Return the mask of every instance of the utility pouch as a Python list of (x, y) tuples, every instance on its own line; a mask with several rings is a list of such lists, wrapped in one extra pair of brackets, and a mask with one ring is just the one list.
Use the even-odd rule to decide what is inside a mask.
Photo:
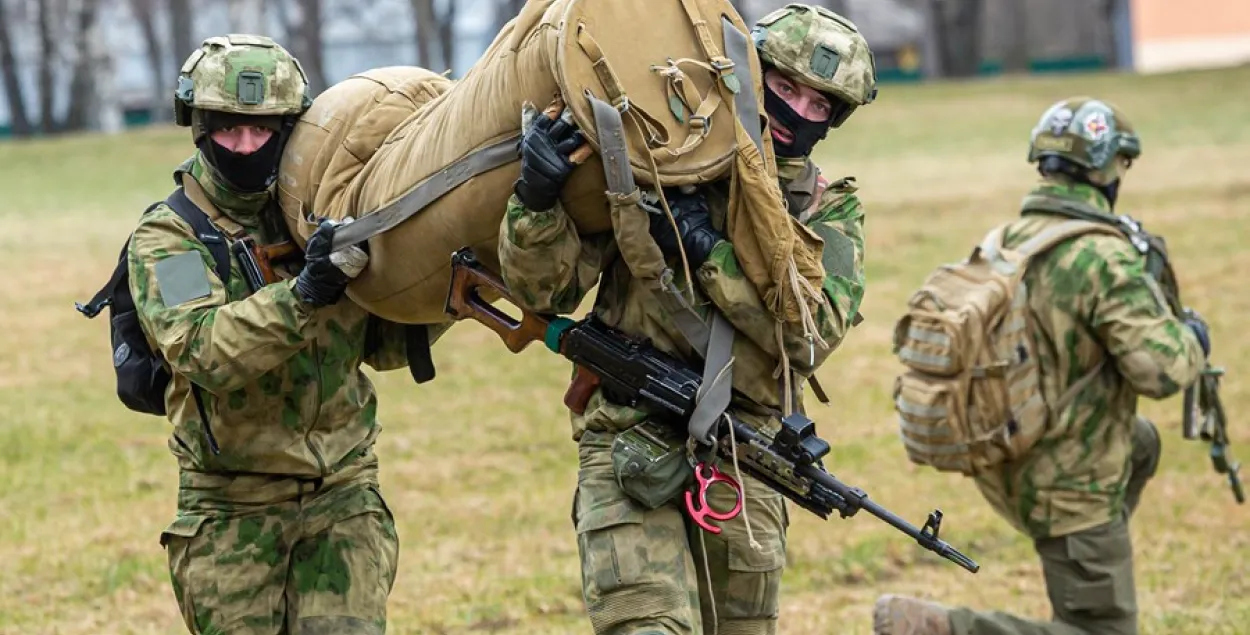
[(613, 443), (612, 454), (613, 468), (618, 484), (627, 495), (649, 509), (655, 509), (673, 500), (693, 482), (694, 470), (686, 455), (685, 438), (666, 426), (649, 421), (645, 421), (617, 435)]

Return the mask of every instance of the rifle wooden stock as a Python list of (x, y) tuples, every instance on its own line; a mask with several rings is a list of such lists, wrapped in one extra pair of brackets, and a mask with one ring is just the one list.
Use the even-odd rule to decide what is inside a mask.
[(591, 396), (601, 383), (601, 378), (593, 372), (578, 364), (575, 368), (574, 375), (565, 393), (563, 402), (570, 411), (578, 415), (584, 414), (586, 407)]
[(269, 245), (258, 245), (250, 240), (248, 245), (267, 285), (279, 281), (271, 265), (293, 259), (303, 254), (292, 241), (284, 241)]
[(481, 290), (485, 288), (489, 295), (495, 295), (515, 305), (502, 279), (484, 268), (467, 249), (453, 253), (451, 282), (445, 312), (456, 319), (473, 319), (493, 330), (504, 342), (510, 351), (516, 353), (521, 351), (534, 341), (543, 341), (549, 321), (531, 312), (521, 310), (521, 319), (517, 320), (493, 305), (483, 297)]

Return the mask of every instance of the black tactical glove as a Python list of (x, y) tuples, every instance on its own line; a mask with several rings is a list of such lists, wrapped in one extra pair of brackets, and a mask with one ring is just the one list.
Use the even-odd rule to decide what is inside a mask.
[(296, 279), (295, 288), (298, 297), (307, 304), (315, 308), (337, 303), (343, 295), (348, 284), (352, 278), (331, 261), (331, 251), (333, 238), (337, 225), (334, 221), (323, 220), (316, 231), (311, 235), (305, 246), (305, 265)]
[(1204, 319), (1194, 310), (1186, 308), (1184, 322), (1193, 332), (1198, 340), (1205, 356), (1209, 356), (1211, 347), (1210, 342), (1209, 329)]
[(558, 118), (554, 120), (539, 111), (519, 144), (522, 163), (520, 176), (514, 184), (514, 191), (522, 204), (530, 210), (544, 211), (552, 209), (562, 188), (575, 166), (567, 157), (584, 142), (581, 132), (574, 126)]
[(669, 257), (675, 257), (679, 255), (678, 239), (685, 250), (691, 267), (696, 269), (706, 260), (717, 243), (725, 237), (713, 227), (706, 199), (701, 193), (683, 194), (676, 189), (670, 190), (665, 189), (665, 195), (677, 226), (677, 234), (662, 209), (657, 208), (650, 210), (650, 233), (663, 253)]

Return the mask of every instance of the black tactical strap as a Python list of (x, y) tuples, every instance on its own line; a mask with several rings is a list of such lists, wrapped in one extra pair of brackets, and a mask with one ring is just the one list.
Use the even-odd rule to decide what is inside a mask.
[(423, 324), (411, 324), (404, 327), (406, 352), (410, 373), (416, 383), (422, 384), (435, 378), (435, 369), (432, 359), (428, 326)]

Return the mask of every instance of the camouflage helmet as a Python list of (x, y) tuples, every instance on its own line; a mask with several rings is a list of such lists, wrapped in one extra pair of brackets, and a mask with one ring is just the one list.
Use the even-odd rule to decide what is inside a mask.
[(176, 124), (183, 126), (191, 126), (191, 110), (196, 109), (246, 115), (299, 115), (311, 105), (308, 83), (299, 62), (288, 52), (269, 37), (241, 34), (206, 38), (199, 48), (189, 56), (180, 69), (174, 100)]
[(800, 4), (789, 4), (759, 19), (752, 30), (752, 39), (762, 62), (803, 84), (837, 98), (850, 106), (837, 113), (831, 125), (837, 128), (857, 107), (873, 102), (877, 96), (875, 61), (866, 41), (850, 20), (822, 7)]
[(1140, 140), (1129, 121), (1120, 109), (1108, 102), (1085, 96), (1079, 96), (1060, 101), (1052, 105), (1041, 117), (1031, 133), (1028, 157), (1030, 163), (1038, 162), (1048, 157), (1059, 157), (1087, 171), (1093, 181), (1107, 184), (1116, 179), (1116, 167), (1114, 159), (1119, 155), (1133, 160), (1141, 154)]

